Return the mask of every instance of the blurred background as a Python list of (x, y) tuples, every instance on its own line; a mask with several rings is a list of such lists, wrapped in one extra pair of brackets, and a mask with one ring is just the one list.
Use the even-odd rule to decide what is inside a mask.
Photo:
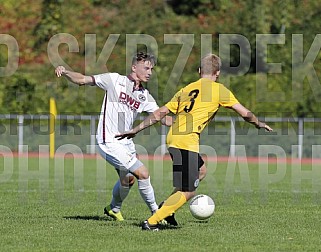
[[(129, 41), (133, 34), (141, 34), (155, 42), (137, 45), (137, 50), (144, 50), (154, 53), (157, 57), (157, 64), (152, 80), (146, 85), (161, 106), (168, 101), (179, 88), (198, 78), (197, 70), (201, 56), (206, 50), (218, 54), (223, 51), (227, 37), (232, 39), (241, 35), (241, 39), (246, 45), (227, 43), (229, 55), (221, 55), (223, 62), (223, 68), (220, 80), (235, 93), (240, 102), (262, 117), (275, 119), (271, 126), (276, 128), (276, 136), (262, 139), (255, 133), (253, 138), (248, 131), (236, 130), (236, 144), (248, 145), (248, 155), (257, 155), (257, 148), (250, 150), (253, 144), (244, 142), (246, 138), (257, 142), (253, 145), (275, 143), (277, 139), (286, 153), (293, 155), (292, 145), (305, 144), (304, 156), (312, 156), (311, 146), (319, 141), (319, 122), (317, 118), (321, 118), (320, 60), (321, 2), (316, 0), (287, 0), (283, 1), (269, 0), (153, 0), (149, 1), (139, 0), (46, 0), (42, 1), (12, 0), (0, 0), (0, 33), (1, 37), (0, 50), (0, 122), (0, 142), (14, 150), (18, 149), (18, 131), (16, 127), (19, 123), (16, 115), (40, 116), (49, 114), (49, 97), (55, 97), (57, 104), (58, 114), (84, 115), (95, 116), (99, 115), (102, 98), (105, 93), (97, 87), (79, 87), (54, 76), (54, 67), (61, 63), (70, 69), (88, 74), (95, 74), (107, 71), (111, 72), (128, 73)], [(47, 119), (25, 119), (25, 124), (32, 128), (25, 128), (24, 144), (35, 145), (30, 149), (36, 149), (42, 138), (47, 144)], [(228, 155), (230, 142), (230, 121), (219, 123), (220, 130), (213, 130), (214, 125), (210, 125), (211, 136), (203, 140), (210, 145), (218, 144), (218, 149), (225, 149), (222, 155)], [(58, 121), (60, 130), (65, 128), (66, 136), (76, 135), (76, 144), (85, 146), (94, 132), (90, 133), (90, 120), (81, 120), (76, 124), (86, 128), (79, 134), (65, 121)], [(258, 36), (260, 34), (275, 35), (276, 40), (264, 49)], [(230, 117), (229, 112), (223, 109), (217, 116)], [(142, 135), (142, 146), (153, 142)], [(5, 43), (18, 44), (18, 53)], [(77, 143), (81, 134), (86, 134), (84, 143)], [(17, 66), (8, 63), (12, 58), (17, 59)], [(300, 130), (299, 118), (304, 118), (302, 127)], [(61, 133), (57, 143), (63, 144)], [(158, 135), (162, 135), (161, 130), (156, 130)], [(285, 123), (280, 122), (279, 118), (284, 118)], [(75, 140), (65, 139), (69, 143)]]

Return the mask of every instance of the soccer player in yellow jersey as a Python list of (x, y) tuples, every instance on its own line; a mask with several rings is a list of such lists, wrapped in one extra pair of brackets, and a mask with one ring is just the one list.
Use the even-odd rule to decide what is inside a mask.
[(258, 129), (263, 128), (268, 131), (272, 131), (272, 128), (263, 122), (259, 121), (255, 115), (249, 110), (239, 103), (231, 91), (221, 84), (216, 82), (220, 73), (221, 61), (219, 57), (213, 54), (210, 54), (201, 59), (201, 65), (199, 70), (201, 78), (195, 82), (191, 83), (177, 92), (169, 102), (151, 114), (140, 124), (132, 130), (116, 136), (119, 139), (134, 137), (137, 133), (159, 121), (170, 112), (176, 115), (175, 121), (171, 127), (167, 136), (167, 143), (169, 152), (173, 162), (173, 179), (174, 191), (164, 202), (161, 208), (154, 213), (149, 219), (144, 221), (142, 228), (143, 230), (158, 231), (158, 223), (174, 214), (178, 209), (194, 196), (199, 183), (206, 175), (206, 168), (204, 162), (199, 154), (199, 142), (200, 134), (203, 130), (213, 118), (220, 107), (224, 107), (232, 109), (240, 115), (246, 121), (254, 125)]

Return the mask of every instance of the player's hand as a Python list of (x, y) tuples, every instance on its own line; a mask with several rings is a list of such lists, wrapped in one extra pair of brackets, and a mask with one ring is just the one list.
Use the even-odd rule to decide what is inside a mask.
[(258, 129), (264, 128), (266, 131), (270, 132), (274, 131), (273, 130), (269, 125), (265, 124), (265, 122), (258, 121), (258, 125), (255, 127)]
[(55, 73), (57, 77), (61, 77), (62, 75), (66, 73), (66, 70), (64, 66), (59, 66), (55, 69)]
[(125, 138), (130, 139), (134, 137), (135, 137), (136, 133), (132, 130), (130, 131), (129, 131), (119, 134), (115, 135), (115, 138), (119, 140), (121, 140)]
[(266, 123), (263, 127), (266, 131), (271, 132), (274, 130), (268, 125)]

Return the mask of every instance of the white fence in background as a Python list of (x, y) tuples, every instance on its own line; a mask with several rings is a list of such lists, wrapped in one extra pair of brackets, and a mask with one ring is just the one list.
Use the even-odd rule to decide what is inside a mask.
[[(26, 143), (25, 138), (25, 127), (31, 123), (29, 122), (37, 122), (37, 125), (49, 125), (49, 120), (50, 116), (48, 114), (28, 115), (6, 114), (2, 114), (0, 117), (2, 131), (0, 133), (0, 138), (6, 127), (10, 127), (11, 131), (15, 131), (13, 135), (17, 136), (17, 149), (18, 153), (23, 153), (23, 147)], [(278, 118), (266, 117), (264, 120), (270, 124), (273, 128), (273, 123), (279, 124), (283, 122), (290, 122), (292, 128), (295, 127), (296, 143), (297, 146), (296, 157), (301, 159), (303, 155), (303, 151), (305, 124), (310, 123), (310, 128), (319, 129), (321, 128), (321, 118)], [(57, 115), (56, 121), (62, 120), (74, 122), (74, 121), (81, 122), (86, 122), (90, 127), (88, 139), (86, 135), (86, 141), (90, 147), (87, 151), (90, 155), (96, 152), (95, 148), (96, 142), (95, 136), (98, 119), (98, 115)], [(236, 122), (240, 122), (243, 120), (238, 117), (218, 117), (215, 118), (215, 122), (228, 122), (228, 128), (229, 134), (227, 134), (229, 138), (229, 156), (235, 156), (235, 147), (237, 144), (237, 135)], [(161, 154), (165, 154), (166, 150), (165, 143), (166, 139), (167, 127), (162, 125), (160, 132)], [(314, 130), (309, 138), (314, 138)], [(138, 120), (142, 120), (145, 117), (141, 116)], [(48, 142), (49, 140), (49, 131), (48, 134)], [(45, 136), (46, 131), (43, 132)], [(321, 140), (321, 134), (319, 134)], [(49, 126), (45, 126), (49, 128)]]

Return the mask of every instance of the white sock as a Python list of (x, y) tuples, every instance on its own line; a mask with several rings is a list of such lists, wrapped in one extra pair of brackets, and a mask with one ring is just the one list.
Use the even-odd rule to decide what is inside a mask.
[(112, 194), (111, 207), (112, 211), (116, 213), (120, 211), (123, 200), (127, 197), (131, 188), (132, 187), (126, 186), (122, 186), (120, 182), (120, 180), (118, 180), (114, 186)]
[(149, 179), (138, 179), (138, 188), (142, 198), (148, 206), (151, 212), (153, 212), (157, 210), (158, 208), (158, 206), (155, 200), (154, 190), (150, 182), (150, 177), (147, 178)]

